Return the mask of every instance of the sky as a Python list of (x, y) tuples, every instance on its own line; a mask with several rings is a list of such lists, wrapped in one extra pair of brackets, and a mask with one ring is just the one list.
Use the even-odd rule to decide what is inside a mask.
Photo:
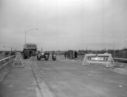
[(127, 0), (0, 0), (0, 49), (22, 49), (25, 42), (25, 32), (26, 34), (26, 42), (29, 43), (36, 43), (39, 49), (42, 48), (45, 50), (52, 50), (83, 49), (119, 49), (127, 47), (127, 38), (126, 40), (127, 34), (127, 26), (126, 28), (127, 22)]

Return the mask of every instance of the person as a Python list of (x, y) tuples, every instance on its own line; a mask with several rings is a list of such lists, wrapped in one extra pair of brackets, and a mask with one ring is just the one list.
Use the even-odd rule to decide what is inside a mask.
[(65, 52), (64, 55), (65, 59), (67, 59), (67, 52)]
[(56, 60), (56, 56), (55, 52), (52, 52), (52, 60), (55, 61)]
[(78, 56), (78, 54), (75, 50), (75, 58), (79, 57)]

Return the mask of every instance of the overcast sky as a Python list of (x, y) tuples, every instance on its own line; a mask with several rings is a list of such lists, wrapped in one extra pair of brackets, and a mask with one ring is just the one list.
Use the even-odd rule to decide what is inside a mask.
[(45, 50), (52, 50), (79, 49), (94, 49), (117, 48), (122, 48), (127, 47), (127, 0), (0, 0), (0, 48), (3, 49), (11, 48), (22, 49), (23, 45), (25, 41), (25, 31), (27, 34), (26, 33), (27, 42), (35, 43), (40, 47), (38, 48), (42, 48)]

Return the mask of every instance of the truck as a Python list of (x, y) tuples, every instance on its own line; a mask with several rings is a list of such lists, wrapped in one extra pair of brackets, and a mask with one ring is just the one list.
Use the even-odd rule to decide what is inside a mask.
[(32, 57), (30, 56), (35, 56), (37, 51), (37, 45), (35, 44), (29, 43), (28, 45), (28, 43), (24, 45), (23, 50), (23, 58), (26, 59)]

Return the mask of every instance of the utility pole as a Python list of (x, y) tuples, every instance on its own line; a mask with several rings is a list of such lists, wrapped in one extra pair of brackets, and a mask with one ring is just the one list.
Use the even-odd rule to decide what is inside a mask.
[(26, 43), (26, 30), (25, 32), (25, 45)]
[(27, 32), (34, 31), (34, 30), (37, 31), (39, 29), (37, 28), (32, 28), (25, 31), (25, 45), (27, 42)]

